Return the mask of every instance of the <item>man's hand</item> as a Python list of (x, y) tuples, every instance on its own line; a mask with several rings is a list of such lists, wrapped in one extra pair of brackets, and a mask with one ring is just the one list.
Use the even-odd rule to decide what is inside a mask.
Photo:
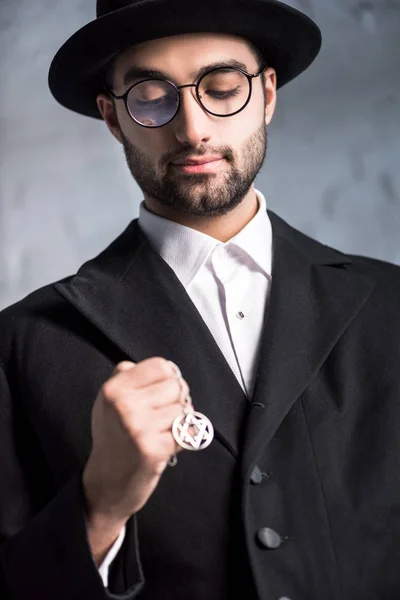
[(148, 359), (136, 364), (126, 361), (118, 364), (111, 377), (103, 385), (96, 399), (92, 413), (92, 449), (83, 473), (83, 489), (85, 493), (89, 540), (96, 562), (100, 562), (118, 536), (122, 528), (129, 518), (143, 507), (157, 486), (171, 456), (181, 450), (173, 438), (172, 431), (173, 420), (183, 411), (181, 402), (189, 392), (188, 384), (183, 379), (179, 379), (173, 367), (166, 359), (156, 357)]

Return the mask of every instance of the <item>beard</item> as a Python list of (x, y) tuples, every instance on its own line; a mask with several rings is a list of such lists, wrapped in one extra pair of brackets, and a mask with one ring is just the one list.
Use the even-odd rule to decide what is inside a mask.
[[(129, 169), (133, 177), (145, 195), (154, 199), (164, 206), (185, 215), (213, 217), (226, 214), (238, 206), (246, 195), (263, 165), (266, 157), (267, 143), (267, 133), (265, 123), (245, 141), (242, 152), (243, 165), (240, 169), (235, 163), (234, 155), (230, 147), (222, 147), (218, 149), (207, 148), (200, 152), (189, 146), (184, 148), (179, 156), (175, 154), (163, 157), (163, 166), (159, 173), (151, 159), (127, 139), (121, 130), (124, 152)], [(225, 159), (227, 164), (224, 168), (214, 173), (177, 174), (173, 172), (172, 162), (191, 157), (199, 157), (207, 154), (216, 155)]]

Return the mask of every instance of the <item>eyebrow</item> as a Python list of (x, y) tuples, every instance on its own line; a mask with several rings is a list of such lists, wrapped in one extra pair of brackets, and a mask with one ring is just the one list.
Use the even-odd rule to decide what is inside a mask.
[[(124, 86), (137, 80), (151, 78), (159, 78), (173, 81), (173, 78), (168, 75), (168, 73), (158, 70), (151, 69), (138, 66), (133, 66), (124, 74)], [(191, 80), (199, 80), (204, 74), (213, 69), (220, 68), (238, 68), (247, 71), (247, 66), (243, 63), (235, 59), (231, 59), (226, 61), (212, 63), (202, 67), (197, 71), (191, 73)]]

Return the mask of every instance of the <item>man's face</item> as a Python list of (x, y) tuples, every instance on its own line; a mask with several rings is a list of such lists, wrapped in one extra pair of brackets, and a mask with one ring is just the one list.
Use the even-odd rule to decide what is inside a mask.
[[(226, 214), (240, 204), (250, 189), (265, 159), (267, 142), (266, 126), (272, 116), (275, 100), (275, 72), (270, 68), (266, 72), (267, 83), (264, 91), (261, 76), (252, 80), (252, 97), (246, 108), (237, 114), (229, 117), (219, 117), (207, 113), (198, 102), (195, 87), (181, 89), (181, 103), (179, 111), (173, 120), (162, 127), (153, 129), (141, 127), (129, 115), (122, 100), (115, 101), (115, 123), (111, 122), (112, 131), (123, 145), (129, 169), (146, 198), (154, 200), (164, 207), (185, 215), (214, 216)], [(223, 34), (185, 34), (151, 41), (134, 47), (119, 57), (116, 61), (114, 75), (114, 93), (122, 95), (131, 84), (124, 84), (124, 77), (132, 65), (164, 72), (167, 78), (178, 86), (196, 82), (194, 75), (200, 68), (224, 60), (235, 59), (245, 64), (247, 72), (253, 74), (259, 71), (259, 64), (253, 51), (244, 39)], [(212, 170), (205, 172), (187, 172), (174, 164), (190, 158), (198, 158), (207, 155), (223, 158)]]

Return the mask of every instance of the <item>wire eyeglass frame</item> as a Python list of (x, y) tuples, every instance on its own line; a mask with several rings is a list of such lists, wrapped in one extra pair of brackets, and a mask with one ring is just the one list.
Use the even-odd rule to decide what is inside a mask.
[[(156, 78), (148, 78), (134, 83), (121, 95), (115, 94), (107, 85), (105, 81), (105, 75), (107, 67), (103, 70), (103, 87), (110, 96), (117, 100), (123, 100), (127, 112), (132, 119), (139, 125), (146, 128), (153, 129), (163, 127), (171, 122), (177, 115), (179, 111), (181, 103), (181, 89), (192, 87), (196, 87), (196, 96), (202, 108), (211, 115), (223, 118), (233, 116), (244, 110), (249, 103), (251, 99), (253, 89), (252, 84), (253, 79), (260, 76), (268, 66), (264, 65), (257, 73), (251, 74), (237, 67), (227, 67), (211, 69), (202, 75), (196, 83), (189, 84), (178, 86), (172, 82), (166, 79)], [(247, 77), (249, 84), (249, 94), (247, 99), (243, 106), (238, 110), (232, 113), (225, 115), (214, 113), (205, 107), (201, 100), (199, 91), (202, 80), (214, 71), (226, 71), (231, 70), (240, 72)], [(146, 125), (138, 121), (132, 114), (129, 108), (128, 101), (128, 97), (131, 91), (137, 86), (148, 81), (160, 81), (168, 83), (175, 88), (178, 94), (178, 101), (175, 113), (169, 120), (161, 125)]]

